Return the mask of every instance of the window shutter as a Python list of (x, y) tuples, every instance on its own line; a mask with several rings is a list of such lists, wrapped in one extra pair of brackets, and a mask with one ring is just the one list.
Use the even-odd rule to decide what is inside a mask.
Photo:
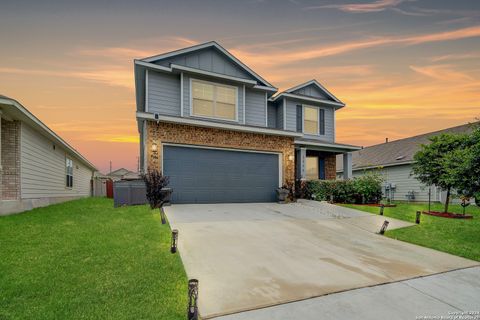
[(319, 134), (321, 135), (325, 135), (325, 110), (323, 109), (319, 109)]
[(297, 132), (302, 132), (303, 130), (303, 116), (302, 114), (303, 110), (302, 105), (297, 105), (297, 109), (296, 114), (297, 117), (296, 121), (297, 125), (296, 126)]

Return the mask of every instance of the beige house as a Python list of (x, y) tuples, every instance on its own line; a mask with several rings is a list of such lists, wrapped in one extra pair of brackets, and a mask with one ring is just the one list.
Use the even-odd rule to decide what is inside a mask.
[(15, 100), (0, 95), (1, 142), (0, 147), (0, 215), (24, 211), (54, 203), (61, 202), (92, 195), (91, 179), (97, 168), (32, 114), (23, 106)]

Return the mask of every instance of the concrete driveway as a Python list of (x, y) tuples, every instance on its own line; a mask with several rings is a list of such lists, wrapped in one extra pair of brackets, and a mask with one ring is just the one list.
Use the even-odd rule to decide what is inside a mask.
[[(387, 238), (376, 234), (385, 218), (342, 207), (311, 201), (304, 201), (297, 203), (280, 205), (275, 203), (249, 204), (174, 205), (165, 209), (172, 228), (179, 229), (179, 250), (189, 278), (199, 278), (199, 308), (202, 318), (208, 318), (321, 296), (333, 293), (387, 283), (478, 265), (473, 261)], [(403, 221), (387, 218), (390, 222), (389, 229), (412, 225)]]

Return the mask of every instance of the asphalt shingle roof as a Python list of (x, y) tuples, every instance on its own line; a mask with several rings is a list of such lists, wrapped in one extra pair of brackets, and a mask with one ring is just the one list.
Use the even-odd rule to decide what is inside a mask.
[[(371, 146), (358, 151), (352, 152), (352, 169), (355, 170), (364, 168), (399, 164), (412, 162), (414, 154), (418, 151), (421, 145), (430, 143), (429, 138), (444, 133), (463, 133), (471, 131), (473, 125), (480, 124), (480, 122), (467, 124), (441, 130), (406, 138), (384, 143)], [(338, 155), (336, 163), (337, 171), (343, 171), (343, 155)]]

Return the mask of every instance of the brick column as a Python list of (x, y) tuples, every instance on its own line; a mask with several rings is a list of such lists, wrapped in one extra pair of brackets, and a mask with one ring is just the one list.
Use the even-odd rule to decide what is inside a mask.
[(336, 155), (330, 155), (326, 157), (325, 158), (325, 179), (330, 180), (335, 180), (336, 178)]
[(2, 112), (0, 109), (0, 200), (4, 199), (3, 198), (3, 181), (2, 177), (3, 173), (2, 166), (2, 128)]
[(1, 119), (1, 151), (2, 181), (2, 189), (1, 191), (3, 200), (15, 200), (20, 199), (20, 121), (8, 121)]

